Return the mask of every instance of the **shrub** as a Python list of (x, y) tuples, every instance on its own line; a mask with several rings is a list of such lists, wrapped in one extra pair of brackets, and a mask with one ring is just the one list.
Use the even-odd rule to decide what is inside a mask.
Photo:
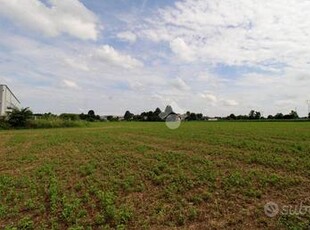
[(28, 109), (30, 108), (25, 108), (21, 109), (13, 108), (11, 112), (8, 113), (8, 123), (13, 127), (25, 127), (27, 123), (28, 120), (31, 119), (33, 114), (31, 110)]
[(4, 120), (0, 120), (0, 130), (5, 130), (10, 128), (10, 125), (8, 124), (9, 123)]

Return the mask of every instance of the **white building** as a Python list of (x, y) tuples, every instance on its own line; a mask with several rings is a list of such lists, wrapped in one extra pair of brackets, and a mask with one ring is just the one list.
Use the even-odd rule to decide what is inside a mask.
[(0, 84), (0, 116), (5, 116), (8, 111), (10, 111), (10, 108), (19, 108), (20, 106), (20, 102), (8, 87), (9, 86)]

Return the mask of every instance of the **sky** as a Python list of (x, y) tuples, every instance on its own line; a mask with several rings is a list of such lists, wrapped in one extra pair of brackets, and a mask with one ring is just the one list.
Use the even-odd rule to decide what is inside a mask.
[(123, 115), (127, 109), (136, 114), (159, 107), (163, 110), (168, 103), (179, 113), (190, 111), (210, 116), (226, 116), (230, 114), (247, 114), (253, 109), (262, 112), (264, 116), (278, 112), (287, 113), (296, 109), (300, 116), (306, 116), (307, 112), (306, 100), (310, 98), (310, 0), (270, 0), (266, 1), (248, 0), (80, 0), (0, 0), (0, 84), (7, 84), (19, 99), (24, 107), (29, 107), (36, 113), (50, 112), (55, 113), (86, 113), (91, 109), (101, 115)]

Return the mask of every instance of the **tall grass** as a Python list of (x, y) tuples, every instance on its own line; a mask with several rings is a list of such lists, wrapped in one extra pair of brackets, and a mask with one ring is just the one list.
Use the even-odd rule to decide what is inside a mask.
[(84, 127), (89, 125), (89, 122), (81, 120), (67, 120), (55, 117), (51, 118), (44, 118), (33, 120), (29, 120), (27, 126), (27, 128), (54, 128), (73, 127)]

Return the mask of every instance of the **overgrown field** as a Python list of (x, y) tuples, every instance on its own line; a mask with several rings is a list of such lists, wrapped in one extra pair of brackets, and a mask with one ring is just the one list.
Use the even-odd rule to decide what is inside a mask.
[(276, 202), (280, 208), (291, 205), (291, 207), (310, 206), (310, 123), (281, 122), (277, 123), (233, 122), (184, 122), (178, 130), (169, 130), (164, 123), (140, 123), (120, 122), (96, 124), (90, 127), (60, 129), (5, 131), (0, 131), (0, 229), (168, 229), (172, 228), (189, 229), (308, 229), (310, 221), (310, 210), (288, 214), (280, 211), (275, 217), (268, 217), (264, 211), (264, 205), (270, 201)]

